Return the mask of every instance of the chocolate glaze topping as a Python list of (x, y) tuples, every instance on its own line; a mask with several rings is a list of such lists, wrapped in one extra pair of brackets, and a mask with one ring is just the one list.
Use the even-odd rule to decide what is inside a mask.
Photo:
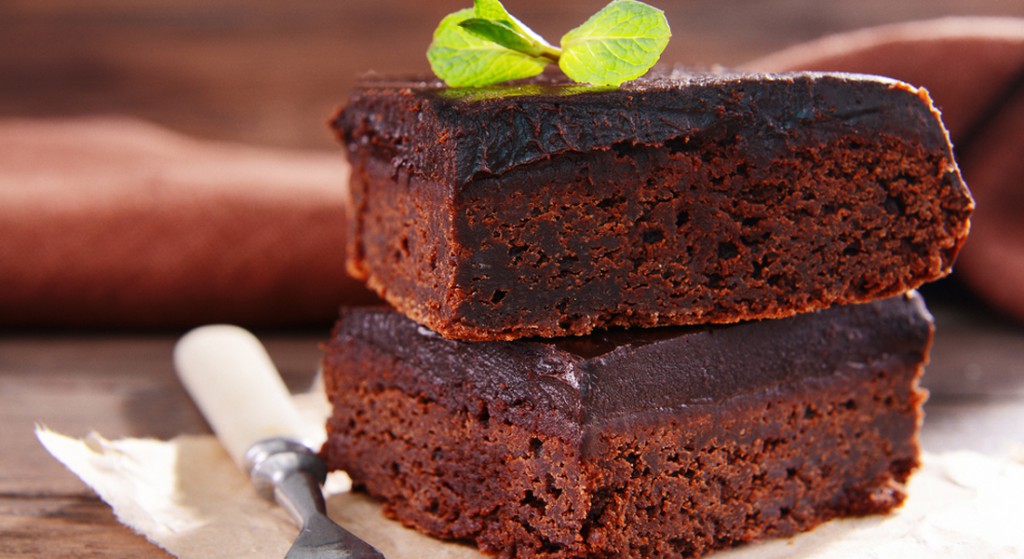
[[(836, 135), (862, 136), (880, 134), (907, 138), (927, 149), (948, 149), (948, 136), (925, 91), (888, 78), (840, 73), (808, 73), (773, 75), (675, 71), (642, 78), (615, 88), (584, 86), (542, 78), (527, 83), (451, 90), (438, 81), (365, 80), (331, 123), (343, 143), (368, 142), (392, 157), (396, 166), (457, 189), (473, 179), (501, 175), (513, 169), (567, 153), (676, 143), (694, 150), (694, 143), (736, 139), (755, 165), (797, 145), (821, 143)], [(406, 98), (396, 104), (394, 96)]]
[(589, 337), (507, 342), (464, 342), (446, 339), (387, 308), (344, 309), (335, 331), (335, 343), (349, 336), (370, 344), (411, 366), (397, 370), (418, 372), (387, 380), (367, 379), (369, 383), (386, 382), (458, 410), (460, 404), (449, 395), (472, 393), (485, 401), (501, 401), (524, 412), (520, 420), (535, 423), (526, 427), (551, 435), (575, 439), (591, 428), (611, 420), (641, 420), (665, 414), (686, 414), (686, 410), (743, 395), (770, 393), (774, 387), (801, 379), (853, 374), (866, 363), (890, 359), (911, 364), (920, 362), (927, 350), (932, 330), (931, 319), (920, 297), (915, 293), (865, 304), (845, 306), (783, 319), (723, 326), (622, 330), (598, 333)]

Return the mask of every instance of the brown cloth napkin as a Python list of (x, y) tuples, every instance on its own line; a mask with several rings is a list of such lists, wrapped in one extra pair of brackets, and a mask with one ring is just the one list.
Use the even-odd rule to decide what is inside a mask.
[(190, 139), (145, 123), (119, 118), (91, 118), (64, 121), (0, 120), (0, 326), (170, 327), (222, 321), (258, 326), (331, 325), (340, 303), (367, 300), (370, 296), (344, 272), (344, 191), (347, 169), (340, 152), (327, 154), (265, 149)]
[(958, 17), (883, 26), (833, 36), (797, 46), (746, 64), (744, 69), (762, 71), (818, 70), (855, 72), (884, 75), (927, 88), (950, 131), (956, 157), (977, 204), (970, 235), (956, 265), (956, 275), (999, 310), (1024, 321), (1024, 18)]
[[(143, 123), (120, 119), (96, 118), (70, 121), (0, 121), (0, 326), (182, 326), (221, 321), (253, 326), (329, 325), (339, 304), (368, 301), (371, 296), (344, 273), (344, 194), (346, 170), (341, 153), (301, 153), (192, 140)], [(956, 18), (881, 27), (835, 36), (796, 47), (748, 64), (747, 69), (778, 71), (798, 69), (836, 70), (884, 74), (930, 90), (951, 132), (962, 170), (978, 202), (972, 231), (956, 272), (993, 305), (1024, 320), (1024, 191), (1024, 18)]]

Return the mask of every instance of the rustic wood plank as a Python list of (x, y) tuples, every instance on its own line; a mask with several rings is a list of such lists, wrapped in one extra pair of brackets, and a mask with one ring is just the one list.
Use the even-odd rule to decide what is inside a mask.
[[(178, 334), (148, 336), (102, 335), (33, 336), (15, 335), (0, 338), (0, 414), (4, 427), (0, 435), (0, 494), (45, 495), (86, 495), (85, 486), (48, 455), (33, 435), (34, 424), (40, 423), (72, 436), (83, 436), (95, 430), (108, 437), (143, 437), (170, 438), (181, 433), (208, 433), (208, 428), (174, 374), (170, 353)], [(320, 352), (316, 345), (322, 337), (315, 334), (292, 334), (286, 335), (260, 334), (291, 390), (306, 390), (314, 376)]]
[[(93, 557), (166, 558), (170, 556), (118, 522), (108, 507), (81, 481), (50, 456), (32, 434), (37, 421), (72, 436), (83, 436), (93, 429), (111, 438), (126, 436), (168, 438), (180, 433), (207, 433), (208, 427), (178, 382), (172, 368), (171, 351), (179, 332), (147, 336), (117, 335), (9, 335), (0, 337), (0, 420), (4, 426), (0, 436), (0, 538), (0, 558), (50, 557), (55, 559)], [(315, 374), (320, 334), (260, 334), (291, 390), (306, 390)]]
[(0, 495), (0, 557), (7, 559), (36, 558), (45, 557), (49, 559), (73, 559), (103, 557), (114, 557), (146, 559), (167, 559), (171, 556), (118, 522), (107, 505), (95, 497), (14, 498)]

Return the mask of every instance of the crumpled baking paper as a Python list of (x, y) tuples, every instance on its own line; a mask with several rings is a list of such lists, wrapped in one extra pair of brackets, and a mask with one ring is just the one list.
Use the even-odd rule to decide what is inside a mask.
[[(259, 497), (213, 436), (180, 436), (172, 440), (132, 439), (107, 440), (97, 433), (78, 440), (39, 426), (37, 436), (48, 451), (97, 492), (111, 506), (119, 520), (180, 559), (260, 558), (279, 559), (284, 556), (298, 531), (284, 511)], [(970, 557), (974, 559), (1024, 557), (1024, 532), (1021, 528), (1021, 505), (1024, 501), (1024, 463), (964, 451), (940, 454), (924, 453), (923, 466), (910, 480), (906, 504), (891, 515), (832, 521), (797, 537), (754, 544), (714, 554), (715, 559), (849, 558), (919, 558)], [(332, 518), (379, 549), (388, 559), (480, 559), (486, 557), (468, 545), (431, 539), (382, 516), (379, 503), (364, 495), (350, 492), (347, 477), (337, 472), (327, 481), (328, 511)], [(297, 396), (297, 403), (313, 424), (321, 424), (328, 412), (321, 392)]]

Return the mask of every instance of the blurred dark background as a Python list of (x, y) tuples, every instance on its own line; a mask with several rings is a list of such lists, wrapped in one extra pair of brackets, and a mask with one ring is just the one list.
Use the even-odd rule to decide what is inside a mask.
[[(197, 136), (287, 147), (331, 147), (333, 141), (321, 125), (363, 72), (412, 73), (429, 71), (424, 54), (436, 23), (446, 14), (472, 4), (470, 0), (311, 0), (297, 3), (268, 0), (3, 0), (0, 4), (0, 116), (61, 116), (114, 113), (140, 117)], [(1024, 3), (1019, 0), (869, 0), (850, 2), (807, 0), (754, 1), (750, 0), (685, 1), (663, 0), (652, 2), (667, 11), (674, 35), (663, 58), (667, 62), (704, 66), (712, 64), (735, 65), (785, 47), (831, 33), (888, 23), (957, 15), (1024, 15)], [(552, 42), (605, 5), (605, 0), (507, 0), (506, 5), (511, 12)]]

